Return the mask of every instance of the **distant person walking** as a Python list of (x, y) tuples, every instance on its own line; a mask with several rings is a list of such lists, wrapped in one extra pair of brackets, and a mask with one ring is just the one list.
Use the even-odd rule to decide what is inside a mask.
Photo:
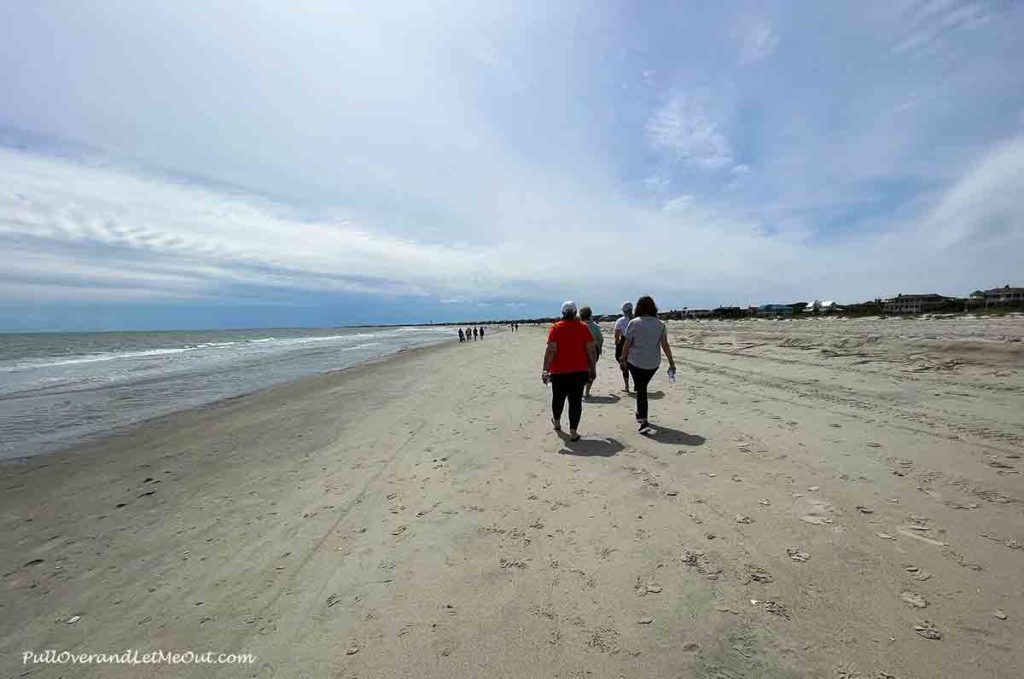
[(657, 308), (652, 296), (643, 296), (637, 302), (635, 309), (636, 317), (629, 321), (625, 331), (625, 340), (619, 364), (631, 374), (636, 392), (636, 411), (637, 431), (642, 434), (652, 433), (648, 418), (648, 385), (659, 367), (662, 350), (668, 360), (670, 375), (675, 373), (674, 361), (667, 337), (666, 325), (657, 317)]
[(596, 352), (594, 339), (589, 328), (577, 318), (577, 308), (574, 302), (568, 301), (562, 305), (561, 313), (562, 319), (553, 325), (549, 333), (543, 363), (541, 379), (544, 384), (550, 383), (552, 391), (552, 425), (556, 431), (561, 432), (561, 418), (566, 400), (568, 400), (570, 441), (579, 441), (578, 428), (582, 413), (582, 397), (585, 386), (596, 378)]
[(465, 341), (464, 331), (460, 328), (458, 331), (459, 341), (461, 343)]
[(477, 340), (478, 336), (478, 330), (475, 326), (474, 328), (473, 326), (472, 331), (474, 341)]
[(629, 394), (629, 372), (627, 367), (622, 362), (622, 350), (625, 343), (625, 332), (628, 325), (633, 316), (633, 306), (631, 302), (627, 301), (621, 306), (622, 316), (614, 323), (613, 336), (615, 344), (615, 359), (622, 366), (621, 371), (624, 382), (624, 391)]
[[(592, 309), (588, 306), (582, 306), (579, 311), (579, 316), (581, 320), (590, 330), (594, 340), (596, 359), (599, 359), (602, 352), (603, 344), (603, 335), (600, 326), (593, 319)], [(584, 394), (584, 398), (590, 398), (593, 381), (591, 380), (586, 385)]]
[(483, 339), (484, 337), (485, 331), (484, 327), (480, 326), (479, 331), (480, 339)]

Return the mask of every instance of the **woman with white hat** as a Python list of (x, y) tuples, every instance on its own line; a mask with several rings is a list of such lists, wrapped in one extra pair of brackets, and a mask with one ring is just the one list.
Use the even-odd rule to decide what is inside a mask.
[(569, 403), (569, 425), (570, 441), (578, 441), (581, 435), (577, 432), (582, 412), (582, 398), (585, 386), (596, 378), (596, 352), (594, 338), (589, 328), (577, 318), (577, 308), (575, 302), (567, 301), (562, 305), (561, 320), (554, 324), (550, 330), (544, 355), (541, 379), (544, 384), (552, 384), (552, 425), (556, 431), (561, 432), (561, 416), (567, 399)]

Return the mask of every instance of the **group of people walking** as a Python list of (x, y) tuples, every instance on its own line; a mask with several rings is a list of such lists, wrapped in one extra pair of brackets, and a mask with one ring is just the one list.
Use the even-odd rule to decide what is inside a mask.
[[(459, 342), (474, 341), (478, 339), (483, 339), (485, 334), (485, 330), (483, 326), (464, 328), (459, 328), (458, 331)], [(511, 322), (507, 324), (511, 332), (516, 332), (519, 328), (519, 322)]]
[[(603, 337), (600, 327), (593, 319), (591, 309), (585, 306), (578, 309), (574, 302), (568, 301), (562, 305), (561, 318), (550, 330), (544, 355), (541, 378), (544, 384), (550, 384), (552, 391), (552, 425), (556, 431), (562, 431), (561, 418), (568, 401), (569, 441), (578, 441), (583, 399), (590, 396), (590, 390), (597, 376), (597, 361), (602, 351)], [(627, 301), (622, 306), (622, 315), (614, 325), (615, 357), (621, 371), (625, 392), (629, 393), (629, 382), (631, 377), (636, 393), (635, 415), (638, 432), (645, 435), (653, 432), (649, 419), (648, 385), (660, 366), (662, 351), (668, 359), (670, 380), (674, 380), (675, 364), (667, 336), (666, 326), (657, 316), (657, 308), (652, 296), (642, 296), (635, 305)]]
[(466, 328), (464, 331), (461, 327), (458, 330), (459, 342), (474, 341), (478, 339), (483, 339), (485, 333), (484, 328), (481, 326), (479, 327)]

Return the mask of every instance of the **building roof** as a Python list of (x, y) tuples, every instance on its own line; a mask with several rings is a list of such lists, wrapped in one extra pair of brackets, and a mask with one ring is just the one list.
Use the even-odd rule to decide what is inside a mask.
[(1024, 292), (1024, 287), (1011, 287), (1008, 285), (1000, 288), (995, 288), (984, 291), (985, 294), (1002, 294), (1016, 292)]
[(902, 294), (902, 293), (886, 301), (908, 300), (921, 299), (953, 299), (935, 293), (921, 294)]

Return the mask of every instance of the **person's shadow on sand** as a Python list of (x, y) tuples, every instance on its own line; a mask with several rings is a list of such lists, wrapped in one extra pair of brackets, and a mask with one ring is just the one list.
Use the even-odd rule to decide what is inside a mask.
[[(648, 392), (648, 400), (659, 400), (665, 398), (665, 392), (659, 390), (659, 391)], [(636, 392), (632, 391), (628, 393), (634, 400), (636, 397)]]
[(565, 444), (558, 454), (563, 454), (590, 457), (610, 457), (625, 449), (622, 443), (613, 438), (599, 439), (591, 439), (583, 438), (574, 442), (570, 441), (567, 434), (561, 433), (560, 436)]
[(605, 396), (595, 396), (593, 395), (584, 399), (584, 403), (601, 404), (613, 404), (621, 401), (620, 397), (614, 394), (610, 394)]
[(658, 424), (652, 424), (653, 432), (645, 437), (661, 443), (676, 445), (699, 446), (704, 444), (706, 440), (703, 436), (688, 433)]

